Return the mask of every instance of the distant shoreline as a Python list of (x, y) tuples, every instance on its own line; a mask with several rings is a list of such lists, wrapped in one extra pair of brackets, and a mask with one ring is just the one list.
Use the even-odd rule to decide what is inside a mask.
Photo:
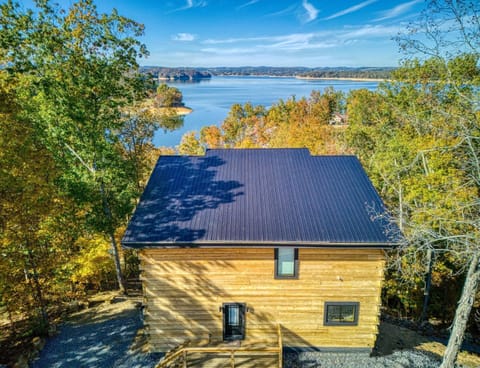
[[(213, 75), (211, 79), (219, 77), (226, 78), (271, 78), (288, 79), (288, 78), (304, 80), (338, 80), (342, 81), (365, 82), (383, 82), (389, 79), (373, 78), (368, 78), (346, 77), (313, 77), (293, 75), (247, 75), (240, 75), (220, 74), (216, 74), (218, 75)], [(170, 80), (169, 83), (181, 83), (185, 81), (174, 81)], [(197, 82), (201, 82), (204, 80), (198, 80)], [(204, 79), (209, 81), (210, 79)]]
[(374, 78), (366, 78), (346, 77), (317, 77), (299, 76), (295, 76), (296, 79), (307, 80), (339, 80), (365, 82), (370, 82), (368, 81), (375, 82), (383, 82), (387, 80), (388, 79)]
[(240, 75), (224, 74), (216, 74), (218, 75), (213, 75), (212, 78), (218, 77), (222, 77), (231, 78), (229, 77), (236, 78), (240, 78), (244, 77), (249, 78), (296, 78), (296, 76), (294, 75), (269, 75), (267, 74), (263, 75), (259, 74), (251, 75), (244, 75), (238, 74)]
[(280, 67), (264, 66), (216, 67), (177, 67), (145, 66), (141, 68), (141, 72), (146, 73), (160, 81), (169, 83), (182, 82), (182, 79), (188, 79), (193, 82), (200, 82), (205, 79), (210, 79), (205, 77), (240, 77), (279, 78), (293, 78), (307, 80), (339, 80), (365, 82), (377, 82), (388, 81), (391, 77), (391, 73), (398, 68), (392, 67), (348, 67), (344, 66), (338, 67)]

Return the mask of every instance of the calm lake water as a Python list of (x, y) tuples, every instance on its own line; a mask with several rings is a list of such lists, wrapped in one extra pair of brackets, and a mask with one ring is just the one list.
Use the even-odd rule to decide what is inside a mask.
[(369, 81), (325, 80), (305, 80), (293, 78), (247, 77), (212, 77), (212, 79), (194, 83), (173, 83), (169, 84), (181, 90), (185, 105), (193, 109), (193, 112), (185, 117), (183, 127), (172, 132), (157, 131), (154, 137), (154, 145), (159, 146), (178, 146), (183, 134), (190, 131), (199, 131), (203, 126), (212, 125), (220, 125), (227, 115), (232, 105), (236, 103), (243, 104), (249, 102), (255, 105), (262, 105), (269, 107), (281, 99), (285, 100), (292, 96), (299, 98), (310, 95), (312, 89), (321, 91), (330, 86), (340, 91), (347, 92), (353, 89), (367, 89), (372, 90), (377, 88), (379, 82)]

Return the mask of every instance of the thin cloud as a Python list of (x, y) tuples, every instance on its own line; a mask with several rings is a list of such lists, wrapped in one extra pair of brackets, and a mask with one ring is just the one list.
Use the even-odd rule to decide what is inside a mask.
[(193, 0), (187, 0), (187, 4), (186, 7), (187, 9), (191, 8), (204, 7), (208, 5), (208, 2), (205, 0), (199, 0), (201, 1)]
[(376, 21), (380, 21), (389, 19), (394, 18), (403, 14), (408, 11), (416, 4), (422, 1), (423, 0), (414, 0), (404, 3), (400, 4), (392, 8), (381, 13), (381, 17), (380, 17), (374, 20)]
[(309, 3), (307, 0), (303, 0), (302, 5), (305, 10), (307, 13), (306, 15), (307, 17), (305, 22), (307, 23), (312, 21), (316, 19), (318, 15), (319, 11), (315, 8), (313, 4)]
[(339, 46), (338, 42), (322, 41), (317, 42), (313, 42), (307, 41), (309, 42), (287, 43), (279, 43), (266, 46), (262, 46), (262, 50), (263, 49), (269, 50), (268, 49), (280, 51), (297, 51), (312, 50), (330, 48), (338, 47)]
[(298, 6), (294, 4), (292, 5), (279, 11), (275, 12), (265, 15), (265, 17), (273, 17), (282, 16), (291, 13), (297, 9), (298, 7)]
[(188, 33), (177, 33), (176, 35), (172, 36), (172, 40), (177, 41), (185, 42), (194, 41), (196, 38), (196, 36), (192, 34)]
[(343, 10), (325, 18), (322, 19), (326, 20), (330, 20), (355, 12), (369, 5), (378, 1), (379, 0), (368, 0), (363, 2)]
[(302, 49), (307, 47), (315, 37), (315, 33), (300, 33), (298, 34), (293, 34), (282, 36), (272, 37), (270, 41), (275, 43), (264, 47), (283, 49), (297, 50)]
[(252, 0), (248, 2), (241, 5), (236, 8), (236, 10), (240, 10), (241, 9), (255, 4), (259, 2), (261, 0)]
[(199, 0), (201, 1), (193, 0), (187, 0), (185, 6), (171, 10), (166, 14), (186, 10), (199, 7), (206, 7), (208, 4), (209, 3), (205, 0)]
[(252, 37), (250, 38), (238, 38), (218, 39), (208, 39), (201, 42), (204, 44), (209, 44), (213, 45), (218, 44), (231, 44), (236, 43), (247, 42), (264, 41), (270, 39), (269, 37)]
[[(342, 29), (330, 30), (307, 33), (297, 33), (273, 36), (242, 38), (210, 39), (201, 42), (211, 47), (205, 47), (202, 51), (219, 54), (238, 54), (242, 52), (259, 52), (262, 50), (269, 50), (273, 52), (282, 52), (322, 49), (343, 46), (359, 42), (369, 42), (375, 39), (383, 38), (387, 35), (396, 35), (400, 30), (400, 26), (368, 25), (364, 25), (360, 27), (346, 27)], [(216, 45), (231, 45), (231, 47), (216, 47)]]
[[(397, 34), (401, 30), (402, 24), (388, 25), (376, 24), (337, 27), (333, 29), (326, 29), (313, 32), (305, 32), (273, 34), (264, 34), (260, 36), (231, 38), (227, 37), (222, 38), (202, 39), (197, 45), (198, 35), (193, 43), (187, 43), (190, 47), (179, 50), (168, 50), (170, 63), (180, 65), (187, 60), (190, 65), (202, 66), (221, 65), (250, 65), (253, 61), (257, 65), (275, 65), (279, 63), (286, 65), (298, 65), (299, 60), (306, 65), (367, 65), (373, 66), (391, 64), (390, 37)], [(154, 55), (160, 60), (166, 51), (160, 48)], [(301, 5), (301, 2), (297, 2), (297, 11)], [(371, 49), (370, 54), (364, 51)], [(374, 53), (375, 57), (370, 56)]]
[(251, 38), (244, 38), (217, 40), (207, 40), (202, 43), (210, 45), (229, 44), (245, 44), (245, 46), (235, 45), (231, 47), (206, 47), (200, 51), (218, 54), (241, 54), (242, 52), (257, 53), (267, 50), (274, 52), (286, 52), (329, 48), (338, 46), (338, 42), (332, 39), (325, 33), (296, 33), (279, 36), (275, 36)]
[(312, 33), (296, 33), (292, 34), (279, 36), (267, 36), (259, 37), (239, 38), (217, 39), (208, 39), (202, 42), (204, 44), (225, 44), (240, 43), (265, 42), (288, 43), (292, 43), (301, 41), (303, 42), (312, 38), (315, 35)]
[(258, 54), (259, 50), (258, 47), (254, 46), (255, 47), (235, 48), (206, 48), (199, 50), (202, 52), (210, 54), (223, 55), (239, 55), (254, 54)]
[(369, 25), (365, 25), (355, 29), (348, 29), (338, 35), (339, 39), (357, 39), (359, 38), (364, 39), (368, 39), (378, 37), (384, 37), (387, 35), (396, 35), (402, 28), (399, 26), (387, 26), (381, 25), (373, 26)]
[(248, 54), (257, 55), (268, 53), (276, 54), (281, 53), (289, 53), (310, 50), (314, 50), (338, 47), (338, 43), (334, 42), (318, 42), (314, 43), (306, 42), (304, 43), (287, 43), (267, 44), (239, 47), (210, 47), (201, 49), (200, 51), (211, 54), (222, 55), (244, 55)]

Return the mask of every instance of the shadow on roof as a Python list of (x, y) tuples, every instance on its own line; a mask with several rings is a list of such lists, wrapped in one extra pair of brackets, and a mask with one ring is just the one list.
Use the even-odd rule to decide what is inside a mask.
[[(141, 204), (137, 209), (134, 217), (131, 222), (130, 229), (134, 229), (136, 241), (143, 240), (165, 242), (192, 242), (203, 237), (206, 230), (198, 227), (184, 226), (182, 224), (193, 220), (198, 212), (217, 208), (222, 204), (234, 202), (237, 196), (244, 195), (240, 189), (243, 185), (237, 181), (231, 180), (216, 180), (216, 169), (226, 163), (219, 157), (199, 157), (194, 160), (190, 157), (179, 156), (165, 160), (160, 159), (155, 170), (160, 174), (152, 176), (142, 197)], [(124, 240), (128, 241), (129, 231), (126, 232)], [(156, 239), (151, 239), (151, 234), (155, 234)]]

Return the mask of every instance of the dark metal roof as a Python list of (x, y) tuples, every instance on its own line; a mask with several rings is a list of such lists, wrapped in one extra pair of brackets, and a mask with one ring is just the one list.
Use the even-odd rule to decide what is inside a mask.
[(353, 156), (310, 156), (308, 149), (219, 149), (207, 151), (206, 156), (162, 156), (158, 161), (147, 186), (125, 233), (122, 244), (131, 247), (156, 246), (254, 245), (259, 246), (290, 244), (301, 246), (322, 246), (387, 247), (394, 244), (395, 240), (386, 229), (397, 235), (398, 231), (377, 215), (387, 213), (383, 204), (357, 158)]

